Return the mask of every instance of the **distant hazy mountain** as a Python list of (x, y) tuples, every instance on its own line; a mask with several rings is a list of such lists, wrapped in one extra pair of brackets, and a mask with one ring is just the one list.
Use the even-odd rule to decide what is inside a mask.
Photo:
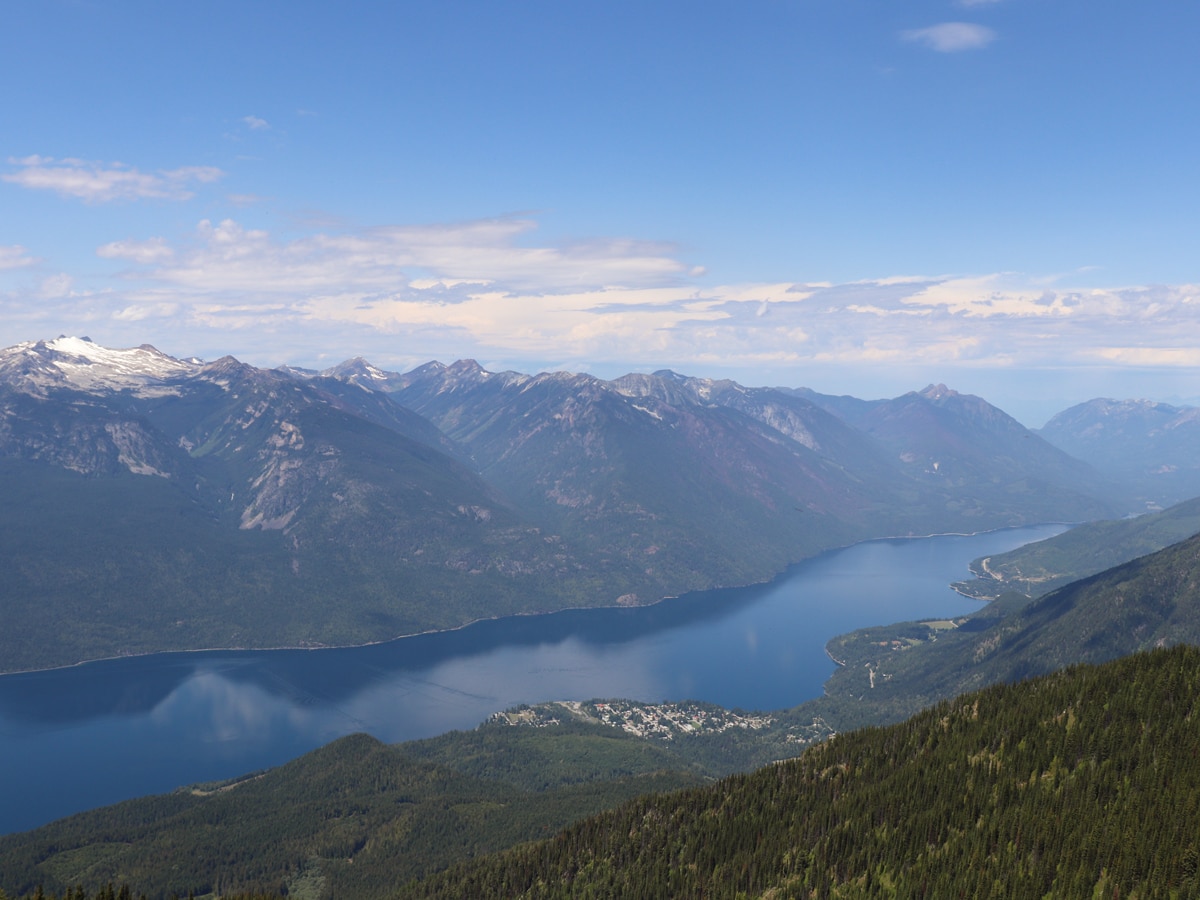
[[(989, 490), (1003, 484), (1010, 491), (1020, 491), (1043, 496), (1050, 507), (1059, 503), (1065, 512), (1076, 494), (1096, 493), (1101, 482), (1108, 497), (1121, 496), (1122, 488), (1116, 479), (1101, 477), (1095, 469), (1046, 442), (1007, 414), (978, 397), (959, 393), (939, 384), (889, 400), (862, 401), (847, 397), (830, 397), (808, 392), (805, 396), (844, 419), (883, 445), (903, 466), (907, 473), (929, 485), (936, 485), (989, 502), (996, 500)], [(1084, 516), (1072, 521), (1095, 517)]]
[[(543, 525), (613, 559), (614, 566), (635, 566), (657, 580), (659, 591), (752, 581), (822, 547), (849, 542), (869, 530), (910, 530), (910, 512), (899, 506), (894, 474), (877, 455), (863, 452), (843, 425), (813, 408), (817, 419), (800, 440), (738, 410), (696, 400), (687, 390), (655, 376), (636, 376), (608, 383), (586, 375), (489, 373), (468, 360), (447, 367), (432, 363), (406, 375), (392, 396), (429, 418), (470, 453), (484, 476)], [(825, 449), (826, 443), (851, 450), (854, 459), (843, 460)]]
[[(471, 453), (484, 476), (541, 523), (598, 550), (603, 546), (631, 561), (642, 558), (651, 572), (699, 571), (699, 554), (719, 582), (732, 583), (783, 560), (868, 533), (880, 535), (983, 529), (1038, 520), (1084, 520), (1108, 515), (1114, 507), (1103, 499), (1107, 488), (1092, 470), (1053, 448), (983, 401), (948, 393), (940, 405), (924, 398), (879, 410), (895, 428), (920, 435), (919, 451), (933, 457), (940, 445), (946, 469), (932, 475), (897, 449), (891, 431), (882, 439), (802, 398), (782, 392), (662, 372), (603, 381), (586, 375), (489, 373), (470, 360), (448, 366), (430, 363), (389, 384), (393, 397), (431, 420)], [(939, 419), (931, 430), (927, 409)]]
[(1147, 502), (1166, 506), (1200, 495), (1200, 408), (1174, 406), (1142, 400), (1095, 399), (1068, 409), (1055, 416), (1038, 432), (1049, 442), (1111, 476), (1130, 482)]
[(209, 363), (171, 358), (149, 346), (115, 351), (82, 338), (58, 338), (0, 350), (0, 483), (7, 501), (0, 512), (0, 586), (7, 626), (0, 635), (0, 669), (33, 667), (113, 654), (202, 647), (350, 644), (456, 625), (480, 618), (577, 606), (645, 603), (689, 590), (766, 580), (790, 563), (825, 549), (883, 535), (984, 529), (1040, 521), (1094, 519), (1116, 512), (1108, 485), (982, 401), (941, 389), (869, 405), (863, 416), (844, 418), (792, 393), (660, 373), (607, 381), (568, 373), (488, 373), (473, 362), (431, 363), (401, 376), (355, 359), (324, 372), (256, 369), (228, 357)]

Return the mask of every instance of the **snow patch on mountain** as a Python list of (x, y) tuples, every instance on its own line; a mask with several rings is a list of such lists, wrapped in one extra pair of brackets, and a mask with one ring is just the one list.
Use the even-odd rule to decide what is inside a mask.
[(61, 336), (53, 340), (21, 343), (0, 352), (0, 374), (37, 392), (52, 387), (67, 387), (92, 393), (128, 390), (140, 396), (149, 396), (176, 393), (170, 382), (195, 373), (202, 367), (198, 361), (183, 361), (169, 356), (148, 345), (125, 349), (106, 348), (85, 337)]

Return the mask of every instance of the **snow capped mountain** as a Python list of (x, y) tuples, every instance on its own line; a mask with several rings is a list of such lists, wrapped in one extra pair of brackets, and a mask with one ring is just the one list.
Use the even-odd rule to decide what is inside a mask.
[(370, 391), (389, 391), (402, 379), (399, 374), (382, 370), (360, 356), (347, 360), (333, 367), (306, 375), (306, 377), (320, 377), (336, 379)]
[(42, 395), (47, 388), (71, 388), (91, 393), (129, 391), (138, 396), (155, 396), (176, 392), (170, 382), (197, 373), (203, 365), (197, 360), (182, 361), (169, 356), (148, 345), (126, 349), (110, 349), (95, 343), (86, 337), (61, 336), (53, 340), (22, 343), (0, 351), (0, 378), (31, 393)]
[[(1098, 518), (1111, 507), (1083, 466), (1039, 441), (984, 401), (937, 386), (890, 401), (861, 404), (853, 421), (798, 394), (664, 372), (605, 381), (588, 374), (489, 372), (473, 360), (427, 364), (402, 375), (355, 358), (323, 372), (258, 368), (227, 356), (208, 362), (175, 359), (149, 346), (112, 350), (78, 336), (0, 349), (0, 569), (11, 579), (2, 600), (45, 629), (20, 640), (0, 629), (0, 667), (66, 662), (133, 650), (360, 643), (502, 615), (610, 603), (629, 604), (718, 585), (760, 581), (803, 556), (862, 539), (898, 534), (987, 528), (1033, 520)], [(39, 618), (43, 606), (83, 616), (81, 632), (108, 636), (81, 648), (60, 615)]]

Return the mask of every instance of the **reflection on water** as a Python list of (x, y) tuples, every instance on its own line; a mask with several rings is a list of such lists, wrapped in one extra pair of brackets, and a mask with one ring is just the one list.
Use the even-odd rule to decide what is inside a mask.
[(965, 577), (967, 562), (1063, 531), (1056, 525), (987, 534), (873, 542), (838, 551), (798, 565), (770, 584), (692, 594), (643, 609), (583, 610), (482, 622), (467, 628), (355, 649), (174, 654), (99, 662), (65, 669), (0, 677), (0, 832), (27, 828), (80, 809), (272, 766), (347, 733), (366, 731), (390, 743), (474, 726), (493, 712), (525, 702), (616, 697), (650, 700), (693, 698), (744, 709), (780, 709), (817, 696), (833, 665), (822, 650), (829, 638), (854, 628), (912, 618), (958, 615), (978, 607), (949, 590), (948, 583)]
[(156, 729), (176, 731), (191, 740), (206, 742), (239, 741), (261, 741), (280, 728), (294, 729), (306, 727), (306, 715), (303, 708), (288, 703), (286, 699), (269, 693), (256, 686), (238, 685), (215, 671), (200, 671), (186, 680), (164, 700), (148, 711), (147, 719)]

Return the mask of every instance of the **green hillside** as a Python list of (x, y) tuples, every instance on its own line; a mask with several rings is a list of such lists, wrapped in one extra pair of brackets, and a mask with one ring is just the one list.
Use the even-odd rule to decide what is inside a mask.
[(977, 578), (956, 584), (955, 588), (966, 595), (985, 600), (993, 600), (1008, 592), (1018, 592), (1035, 597), (1075, 581), (1176, 543), (1200, 532), (1200, 497), (1157, 512), (1132, 519), (1106, 520), (1079, 525), (1060, 535), (995, 556), (973, 561), (971, 568)]
[[(471, 734), (391, 748), (363, 735), (345, 738), (277, 770), (81, 814), (23, 835), (0, 838), (0, 888), (15, 896), (124, 882), (150, 897), (255, 893), (295, 897), (789, 897), (793, 896), (1192, 897), (1200, 891), (1200, 755), (1200, 648), (1179, 646), (991, 688), (938, 704), (901, 724), (843, 733), (791, 760), (701, 787), (697, 776), (663, 769), (682, 762), (669, 751), (614, 731), (566, 723), (554, 728), (485, 727)], [(430, 761), (448, 753), (459, 760), (454, 768)]]
[(842, 664), (826, 684), (826, 697), (797, 709), (805, 715), (816, 709), (838, 727), (896, 721), (935, 701), (986, 685), (1045, 673), (1076, 662), (1101, 662), (1141, 650), (1181, 643), (1200, 644), (1200, 535), (1068, 585), (1031, 602), (1023, 594), (1000, 598), (976, 615), (943, 622), (905, 623), (866, 629), (831, 640), (828, 651)]
[(792, 761), (681, 793), (645, 797), (569, 828), (554, 838), (464, 866), (404, 889), (402, 897), (1005, 897), (1193, 897), (1200, 891), (1200, 735), (1196, 720), (1200, 681), (1200, 649), (1181, 647), (1133, 656), (1099, 667), (1078, 667), (1018, 685), (1002, 685), (935, 706), (901, 725), (845, 733)]
[(39, 885), (57, 893), (73, 887), (127, 882), (152, 898), (264, 890), (296, 897), (384, 897), (398, 884), (461, 860), (553, 833), (569, 823), (639, 795), (699, 784), (703, 779), (671, 753), (610, 728), (580, 726), (533, 730), (496, 726), (486, 741), (491, 763), (479, 765), (479, 755), (455, 754), (473, 774), (415, 756), (411, 745), (387, 746), (364, 734), (346, 737), (278, 768), (237, 779), (134, 800), (76, 815), (26, 833), (0, 837), (0, 888), (15, 896), (32, 893)]

